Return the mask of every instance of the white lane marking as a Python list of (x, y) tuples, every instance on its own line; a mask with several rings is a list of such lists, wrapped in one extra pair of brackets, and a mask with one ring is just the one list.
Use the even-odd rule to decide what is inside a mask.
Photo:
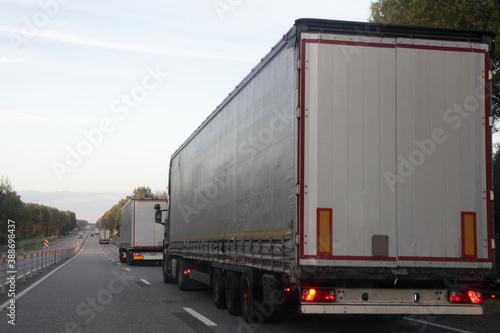
[[(82, 251), (86, 244), (86, 242), (85, 242), (78, 253), (72, 258), (65, 263), (55, 269), (39, 280), (15, 296), (16, 301), (24, 295), (33, 289), (60, 269), (69, 263), (77, 257)], [(1, 305), (0, 306), (0, 312), (4, 309), (10, 304), (10, 300), (8, 300)]]
[(101, 253), (109, 260), (113, 262), (116, 261), (112, 259), (108, 254), (103, 251), (99, 243), (97, 243), (98, 245), (98, 247)]
[(455, 332), (466, 333), (475, 333), (473, 332), (472, 332), (455, 328), (438, 324), (433, 323), (422, 320), (415, 319), (407, 317), (403, 317), (406, 319), (410, 321), (413, 321), (440, 328), (442, 328), (455, 331)]
[(148, 285), (152, 284), (151, 283), (144, 279), (141, 279), (142, 282)]
[(190, 314), (196, 318), (204, 323), (205, 325), (210, 326), (216, 326), (218, 325), (206, 317), (200, 314), (191, 308), (185, 307), (183, 309)]
[(125, 270), (130, 271), (132, 270), (129, 268), (125, 268)]

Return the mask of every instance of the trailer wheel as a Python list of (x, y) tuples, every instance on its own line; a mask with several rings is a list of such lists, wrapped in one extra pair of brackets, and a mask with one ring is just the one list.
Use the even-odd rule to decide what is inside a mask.
[(225, 289), (225, 272), (220, 269), (215, 269), (213, 276), (212, 292), (214, 303), (217, 308), (222, 309), (226, 308)]
[(232, 315), (241, 315), (240, 290), (240, 275), (235, 272), (229, 271), (226, 275), (225, 292), (226, 304), (228, 312)]
[(253, 290), (249, 275), (248, 274), (244, 274), (241, 279), (241, 284), (240, 288), (241, 296), (241, 312), (244, 319), (247, 323), (252, 322), (253, 306), (252, 307), (253, 301)]
[(187, 289), (188, 277), (184, 275), (184, 271), (186, 267), (186, 263), (184, 259), (183, 261), (182, 259), (178, 261), (177, 268), (177, 278), (176, 280), (178, 284), (179, 289), (181, 290), (185, 290)]
[(125, 263), (126, 261), (126, 257), (125, 259), (126, 254), (124, 250), (121, 248), (120, 247), (119, 253), (120, 261), (121, 263)]
[(127, 250), (125, 250), (126, 262), (127, 265), (132, 266), (135, 264), (134, 260), (130, 257), (134, 254), (131, 251)]
[(131, 265), (130, 254), (131, 253), (127, 250), (125, 250), (125, 260), (127, 265)]
[(163, 265), (162, 263), (163, 269), (162, 268), (163, 274), (163, 279), (164, 283), (174, 283), (175, 281), (175, 277), (172, 276), (171, 273), (170, 265), (171, 263), (167, 256), (164, 253), (163, 258)]

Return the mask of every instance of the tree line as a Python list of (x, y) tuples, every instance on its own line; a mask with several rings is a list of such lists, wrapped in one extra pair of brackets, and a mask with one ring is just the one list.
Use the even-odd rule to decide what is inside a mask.
[[(153, 193), (150, 187), (141, 186), (134, 189), (132, 195), (126, 197), (122, 199), (116, 204), (111, 208), (107, 211), (97, 221), (97, 227), (111, 230), (115, 229), (119, 229), (120, 221), (120, 211), (123, 206), (132, 198), (142, 198), (163, 199), (167, 198), (167, 191), (158, 191), (155, 193)], [(153, 211), (152, 214), (153, 217)]]
[(16, 238), (20, 239), (38, 237), (44, 237), (60, 235), (64, 235), (78, 226), (75, 213), (70, 211), (62, 211), (56, 208), (34, 203), (26, 203), (22, 202), (20, 197), (14, 189), (9, 179), (2, 176), (0, 179), (0, 244), (5, 244), (7, 240), (7, 228), (8, 220), (15, 221), (16, 231), (15, 229)]

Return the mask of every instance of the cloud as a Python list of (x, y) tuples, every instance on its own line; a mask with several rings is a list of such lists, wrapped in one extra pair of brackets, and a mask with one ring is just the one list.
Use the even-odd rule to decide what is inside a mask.
[(10, 58), (5, 56), (1, 56), (3, 57), (0, 57), (0, 63), (20, 63), (25, 62), (25, 60), (20, 58)]
[[(261, 54), (260, 48), (250, 45), (237, 45), (233, 42), (223, 43), (216, 41), (201, 40), (190, 38), (189, 39), (163, 35), (157, 36), (157, 40), (151, 40), (146, 44), (112, 41), (98, 37), (83, 36), (82, 34), (69, 33), (45, 29), (39, 29), (37, 35), (31, 38), (42, 39), (67, 44), (73, 44), (90, 47), (104, 49), (122, 51), (143, 53), (166, 56), (172, 56), (184, 58), (205, 59), (226, 60), (250, 62), (255, 62), (256, 56), (253, 54)], [(11, 37), (16, 35), (24, 38), (21, 27), (16, 27), (0, 25), (0, 32), (8, 33)], [(206, 52), (199, 52), (201, 47)], [(156, 45), (168, 45), (166, 47)]]
[(0, 120), (11, 120), (42, 121), (60, 123), (94, 123), (82, 118), (69, 118), (69, 119), (53, 117), (49, 117), (32, 114), (26, 113), (10, 110), (4, 110), (0, 109)]

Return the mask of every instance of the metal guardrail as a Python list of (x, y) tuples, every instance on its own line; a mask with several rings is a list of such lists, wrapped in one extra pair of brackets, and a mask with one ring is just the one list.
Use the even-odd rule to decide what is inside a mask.
[(76, 255), (84, 244), (87, 239), (87, 237), (77, 243), (75, 247), (56, 250), (45, 249), (25, 254), (16, 254), (14, 264), (11, 257), (10, 259), (7, 254), (1, 254), (0, 265), (0, 293), (8, 292), (8, 286), (14, 275), (17, 281), (26, 281), (26, 279), (31, 278), (38, 274), (48, 270), (68, 260)]

